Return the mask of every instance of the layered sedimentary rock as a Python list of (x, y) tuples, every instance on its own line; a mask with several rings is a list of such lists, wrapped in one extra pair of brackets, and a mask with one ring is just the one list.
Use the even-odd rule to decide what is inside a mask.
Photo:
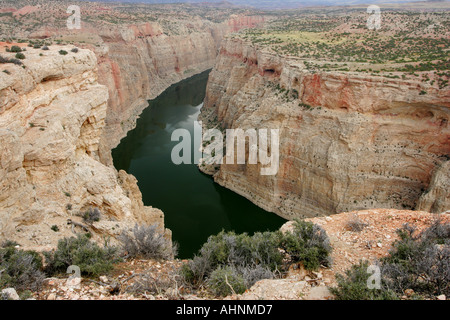
[(143, 109), (148, 106), (147, 100), (155, 98), (171, 85), (191, 76), (213, 68), (221, 41), (224, 35), (248, 27), (252, 27), (264, 21), (264, 16), (231, 16), (229, 20), (221, 23), (214, 23), (210, 21), (196, 18), (190, 21), (177, 21), (170, 25), (163, 26), (156, 22), (150, 22), (133, 25), (125, 25), (109, 30), (96, 30), (99, 36), (96, 46), (87, 46), (97, 53), (99, 64), (99, 82), (107, 86), (110, 97), (108, 103), (105, 129), (101, 142), (101, 158), (104, 163), (111, 164), (110, 150), (117, 146), (120, 141), (130, 129), (134, 128), (136, 119)]
[[(70, 30), (47, 27), (22, 36), (33, 38), (62, 37), (72, 39), (85, 49), (73, 54), (70, 49), (52, 44), (48, 52), (30, 48), (26, 53), (25, 68), (11, 64), (6, 65), (7, 72), (0, 73), (0, 183), (0, 237), (14, 239), (23, 245), (54, 245), (57, 239), (74, 233), (66, 224), (68, 218), (80, 222), (78, 215), (91, 208), (99, 208), (104, 218), (89, 228), (97, 234), (115, 236), (135, 223), (158, 224), (163, 227), (163, 213), (157, 209), (144, 206), (136, 179), (122, 171), (118, 172), (113, 168), (110, 152), (134, 125), (137, 117), (148, 104), (146, 100), (154, 98), (174, 83), (213, 67), (223, 35), (264, 22), (264, 17), (231, 16), (226, 22), (218, 23), (199, 18), (169, 21), (163, 27), (158, 21), (110, 26), (85, 24), (81, 30)], [(57, 53), (62, 48), (70, 53), (65, 56)], [(50, 229), (56, 225), (61, 231), (57, 233)]]
[[(0, 73), (0, 239), (16, 240), (23, 245), (54, 245), (58, 239), (65, 235), (73, 235), (71, 227), (67, 226), (67, 219), (82, 222), (77, 215), (91, 208), (98, 208), (101, 213), (101, 220), (90, 230), (102, 235), (114, 235), (136, 223), (158, 223), (163, 227), (163, 215), (161, 211), (143, 205), (140, 192), (135, 178), (99, 162), (99, 145), (105, 123), (108, 100), (108, 88), (98, 83), (96, 54), (88, 50), (80, 50), (76, 53), (70, 52), (71, 48), (55, 47), (38, 55), (43, 51), (30, 48), (26, 53), (24, 67), (12, 64), (1, 64), (5, 71)], [(70, 53), (62, 56), (57, 52), (63, 48)]]
[(202, 169), (213, 174), (216, 182), (246, 197), (263, 208), (290, 219), (294, 217), (324, 215), (366, 208), (417, 208), (438, 212), (450, 207), (448, 183), (448, 160), (450, 156), (450, 129), (448, 123), (450, 116), (450, 91), (412, 80), (391, 79), (363, 74), (314, 71), (308, 70), (301, 60), (279, 56), (237, 38), (231, 37), (224, 42), (208, 83), (207, 94), (201, 116), (206, 128), (280, 129), (280, 163), (277, 175), (265, 176), (260, 174), (261, 165), (243, 165), (223, 164), (218, 171)]

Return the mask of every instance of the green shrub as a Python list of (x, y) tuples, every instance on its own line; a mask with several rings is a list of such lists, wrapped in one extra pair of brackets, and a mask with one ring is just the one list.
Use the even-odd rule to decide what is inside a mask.
[[(283, 257), (281, 253), (278, 249), (280, 241), (281, 233), (277, 232), (256, 233), (253, 237), (245, 233), (239, 235), (232, 232), (222, 232), (217, 235), (209, 237), (208, 241), (203, 245), (199, 252), (199, 256), (196, 257), (188, 264), (191, 270), (190, 275), (194, 277), (195, 281), (201, 281), (213, 270), (220, 266), (225, 266), (230, 265), (236, 267), (252, 267), (260, 265), (267, 269), (274, 271), (281, 268)], [(188, 277), (189, 279), (189, 272), (187, 272)]]
[(68, 53), (68, 52), (64, 50), (60, 50), (59, 53), (61, 55), (67, 55)]
[(23, 68), (25, 67), (21, 64), (24, 64), (18, 59), (10, 59), (10, 63), (12, 63), (16, 65), (22, 65), (22, 69)]
[(44, 252), (46, 263), (45, 271), (50, 275), (54, 275), (60, 273), (65, 273), (68, 267), (72, 265), (75, 265), (79, 267), (82, 274), (97, 276), (105, 273), (111, 270), (114, 264), (121, 261), (117, 253), (118, 251), (116, 247), (107, 246), (103, 247), (98, 246), (95, 242), (91, 242), (86, 235), (77, 235), (77, 237), (66, 238), (59, 240), (56, 251)]
[(282, 239), (281, 246), (291, 258), (292, 262), (301, 262), (307, 270), (314, 270), (320, 268), (321, 265), (327, 266), (331, 265), (330, 254), (332, 250), (328, 236), (323, 228), (310, 222), (302, 221), (295, 221), (293, 231), (286, 233)]
[(22, 52), (22, 49), (18, 46), (15, 45), (10, 48), (10, 52), (14, 52), (17, 53)]
[(236, 265), (240, 265), (237, 262), (242, 261), (244, 266), (254, 266), (258, 265), (270, 270), (273, 271), (281, 269), (283, 260), (283, 256), (279, 249), (283, 234), (279, 231), (274, 232), (255, 233), (253, 236), (242, 237), (240, 244), (239, 249), (235, 255)]
[[(331, 248), (327, 235), (323, 229), (311, 223), (301, 222), (296, 222), (293, 232), (284, 234), (279, 231), (273, 232), (256, 233), (252, 236), (223, 231), (216, 235), (209, 237), (207, 242), (201, 248), (198, 255), (184, 264), (181, 269), (181, 277), (189, 284), (198, 286), (204, 283), (214, 292), (221, 292), (222, 286), (218, 290), (217, 276), (232, 273), (242, 279), (245, 289), (250, 287), (259, 280), (274, 278), (289, 267), (284, 262), (285, 257), (280, 248), (290, 255), (293, 263), (302, 261), (307, 268), (312, 269), (318, 268), (321, 264), (329, 265), (329, 255)], [(211, 276), (217, 271), (215, 280), (211, 283)]]
[(275, 278), (275, 272), (282, 267), (283, 256), (278, 249), (280, 241), (281, 232), (273, 232), (257, 233), (252, 236), (245, 234), (236, 234), (233, 232), (222, 232), (217, 235), (209, 237), (208, 241), (201, 248), (198, 255), (183, 265), (181, 269), (181, 277), (189, 284), (198, 286), (204, 283), (214, 293), (218, 295), (223, 295), (230, 294), (231, 290), (224, 280), (226, 274), (236, 293), (244, 291), (258, 281), (264, 279)]
[(196, 286), (201, 285), (209, 274), (213, 270), (210, 261), (210, 256), (197, 255), (193, 258), (182, 265), (180, 272), (181, 276), (187, 284), (190, 284)]
[(19, 244), (15, 241), (9, 240), (4, 241), (1, 245), (1, 248), (6, 248), (19, 246)]
[(396, 294), (392, 291), (382, 286), (380, 289), (369, 289), (367, 283), (368, 280), (371, 274), (367, 272), (369, 265), (369, 261), (360, 261), (359, 264), (353, 265), (350, 269), (345, 272), (345, 276), (339, 274), (336, 275), (337, 287), (329, 289), (335, 296), (337, 300), (396, 300), (397, 298)]
[(234, 293), (241, 294), (245, 292), (247, 288), (245, 284), (245, 279), (232, 268), (227, 266), (224, 267), (220, 266), (212, 272), (208, 279), (208, 287), (218, 296), (227, 296)]
[(420, 234), (419, 239), (423, 242), (428, 243), (432, 243), (440, 245), (450, 245), (450, 223), (443, 223), (440, 216), (438, 216), (433, 223), (433, 224), (426, 229)]
[(22, 60), (25, 59), (25, 55), (22, 53), (17, 53), (15, 56), (15, 58)]
[(256, 265), (252, 266), (245, 266), (237, 267), (237, 273), (243, 277), (246, 288), (250, 288), (257, 282), (264, 279), (271, 279), (275, 278), (276, 274), (274, 271), (272, 271), (268, 268), (261, 265)]
[(42, 259), (37, 252), (31, 251), (25, 251), (16, 249), (13, 245), (17, 243), (10, 242), (4, 244), (0, 250), (0, 289), (9, 287), (13, 287), (19, 292), (29, 289), (35, 291), (39, 290), (41, 287), (45, 276), (42, 271)]
[(22, 62), (20, 60), (16, 59), (4, 58), (6, 57), (0, 56), (0, 64), (5, 63), (12, 63), (18, 65), (22, 65)]

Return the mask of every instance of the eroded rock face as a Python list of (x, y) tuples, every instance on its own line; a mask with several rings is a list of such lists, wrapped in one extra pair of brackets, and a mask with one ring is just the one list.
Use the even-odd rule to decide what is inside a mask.
[[(223, 165), (213, 174), (216, 182), (246, 197), (263, 208), (289, 219), (304, 216), (326, 215), (365, 208), (416, 208), (422, 195), (430, 190), (420, 201), (419, 209), (440, 212), (450, 208), (448, 182), (448, 161), (450, 154), (450, 130), (448, 124), (450, 116), (450, 92), (414, 81), (381, 78), (354, 73), (316, 72), (308, 71), (301, 61), (272, 54), (238, 39), (231, 38), (225, 41), (210, 77), (204, 106), (201, 117), (206, 128), (218, 127), (250, 129), (272, 128), (280, 130), (280, 166), (276, 176), (260, 176), (260, 165)], [(418, 94), (424, 89), (428, 94)]]
[[(113, 167), (111, 151), (134, 125), (137, 118), (144, 108), (148, 106), (147, 100), (154, 98), (171, 85), (213, 67), (220, 43), (225, 34), (256, 25), (264, 21), (264, 17), (231, 16), (229, 20), (218, 24), (202, 18), (169, 21), (165, 27), (156, 22), (112, 26), (84, 26), (82, 30), (66, 30), (47, 28), (31, 33), (30, 38), (44, 38), (62, 34), (88, 40), (77, 54), (70, 52), (71, 47), (52, 46), (40, 56), (43, 51), (30, 48), (26, 54), (25, 69), (9, 63), (6, 68), (12, 74), (0, 73), (0, 238), (16, 240), (24, 246), (53, 246), (60, 237), (73, 235), (71, 226), (66, 226), (67, 219), (82, 220), (75, 215), (92, 207), (99, 208), (105, 218), (91, 226), (92, 231), (103, 236), (116, 236), (136, 223), (157, 224), (164, 228), (163, 213), (157, 209), (144, 206), (136, 179), (122, 171), (118, 173)], [(70, 53), (65, 56), (57, 54), (62, 48)], [(49, 229), (55, 225), (62, 231), (57, 233)], [(169, 238), (170, 230), (164, 230)]]
[(443, 212), (449, 210), (450, 196), (450, 178), (450, 161), (447, 161), (441, 165), (437, 167), (433, 173), (429, 188), (421, 197), (417, 206), (418, 210), (433, 212)]
[(170, 86), (182, 80), (212, 68), (215, 62), (219, 47), (224, 35), (248, 27), (253, 27), (266, 19), (261, 16), (231, 16), (229, 20), (222, 23), (214, 23), (208, 20), (197, 18), (188, 21), (180, 20), (173, 24), (176, 31), (168, 30), (168, 26), (163, 27), (157, 22), (151, 22), (134, 25), (125, 25), (109, 30), (96, 30), (98, 37), (97, 41), (100, 45), (87, 47), (94, 51), (98, 57), (99, 83), (107, 86), (110, 98), (107, 106), (106, 124), (100, 145), (100, 155), (102, 162), (111, 165), (112, 161), (110, 151), (117, 146), (127, 132), (135, 127), (136, 120), (144, 108), (148, 106), (147, 100), (155, 98)]
[[(54, 47), (39, 57), (40, 50), (31, 49), (26, 52), (25, 68), (11, 64), (1, 65), (10, 73), (0, 72), (0, 235), (0, 239), (16, 240), (22, 245), (42, 246), (55, 244), (58, 239), (65, 235), (74, 235), (67, 225), (67, 219), (78, 220), (77, 214), (91, 208), (98, 208), (102, 214), (102, 221), (96, 228), (99, 234), (115, 234), (137, 223), (158, 223), (163, 227), (163, 216), (161, 211), (143, 206), (136, 179), (123, 172), (118, 173), (114, 168), (103, 165), (99, 160), (99, 145), (105, 123), (108, 99), (108, 88), (98, 83), (96, 54), (88, 50), (81, 50), (77, 53), (70, 52), (70, 48)], [(70, 53), (64, 56), (58, 53), (62, 48)], [(59, 228), (59, 233), (50, 229), (54, 224)]]

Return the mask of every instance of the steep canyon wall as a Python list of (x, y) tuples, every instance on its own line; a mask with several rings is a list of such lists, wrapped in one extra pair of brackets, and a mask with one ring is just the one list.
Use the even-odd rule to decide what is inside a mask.
[[(44, 38), (61, 34), (68, 39), (78, 39), (82, 48), (76, 53), (70, 52), (73, 47), (52, 45), (48, 51), (30, 48), (26, 53), (23, 67), (12, 64), (3, 65), (6, 72), (0, 72), (0, 211), (0, 238), (15, 240), (26, 246), (54, 246), (60, 237), (73, 235), (72, 226), (67, 225), (68, 219), (82, 222), (78, 215), (91, 208), (99, 208), (103, 218), (90, 227), (96, 237), (117, 236), (122, 230), (132, 227), (135, 223), (158, 224), (164, 228), (164, 216), (160, 210), (144, 206), (136, 179), (123, 171), (119, 172), (112, 165), (111, 151), (135, 124), (136, 119), (148, 104), (147, 100), (154, 98), (171, 85), (213, 67), (222, 38), (227, 34), (263, 22), (265, 17), (232, 16), (226, 22), (218, 23), (196, 18), (191, 21), (176, 21), (168, 27), (155, 22), (95, 28), (89, 27), (76, 31), (45, 29), (32, 34), (32, 38)], [(51, 226), (58, 226), (61, 232), (53, 232)], [(68, 55), (60, 55), (59, 50), (67, 50)]]
[(355, 73), (324, 72), (308, 70), (301, 60), (280, 56), (240, 39), (230, 37), (224, 42), (208, 83), (207, 94), (201, 116), (206, 128), (230, 129), (271, 128), (280, 130), (280, 167), (276, 176), (263, 176), (259, 174), (261, 165), (242, 165), (224, 164), (217, 170), (205, 167), (201, 169), (213, 175), (216, 182), (246, 197), (263, 208), (289, 219), (298, 217), (324, 215), (366, 208), (406, 208), (440, 212), (450, 208), (449, 188), (450, 130), (448, 122), (450, 117), (450, 90), (441, 90), (417, 81), (384, 78)]
[[(108, 102), (108, 88), (98, 83), (97, 58), (91, 50), (81, 50), (76, 53), (70, 52), (71, 48), (55, 47), (40, 56), (40, 50), (27, 50), (24, 67), (13, 64), (2, 64), (6, 72), (0, 72), (0, 238), (15, 240), (24, 246), (53, 246), (61, 236), (73, 235), (71, 227), (67, 225), (67, 219), (82, 222), (77, 215), (91, 208), (98, 208), (102, 215), (101, 220), (91, 228), (98, 237), (119, 235), (121, 231), (137, 223), (158, 224), (164, 225), (163, 215), (160, 210), (144, 206), (135, 178), (101, 163), (99, 157), (99, 145), (105, 124)], [(64, 56), (57, 53), (61, 48), (71, 53)], [(51, 226), (57, 226), (60, 232), (52, 231)]]
[(170, 86), (184, 79), (212, 68), (215, 62), (222, 39), (225, 35), (243, 28), (253, 27), (266, 19), (262, 16), (233, 16), (228, 20), (218, 24), (207, 20), (198, 19), (191, 21), (177, 21), (176, 25), (169, 31), (167, 26), (162, 26), (157, 22), (151, 22), (134, 25), (122, 26), (112, 30), (99, 30), (100, 46), (87, 46), (94, 51), (98, 57), (99, 75), (99, 82), (107, 87), (110, 95), (107, 108), (106, 124), (100, 145), (100, 156), (102, 161), (108, 165), (112, 164), (110, 150), (117, 146), (126, 133), (134, 127), (137, 118), (144, 108), (148, 106), (147, 100), (155, 98)]

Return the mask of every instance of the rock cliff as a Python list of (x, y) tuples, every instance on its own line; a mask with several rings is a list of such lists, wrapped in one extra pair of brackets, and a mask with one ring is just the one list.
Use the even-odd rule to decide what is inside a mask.
[[(22, 66), (11, 64), (1, 64), (5, 72), (0, 72), (0, 191), (0, 238), (15, 240), (24, 246), (39, 246), (54, 245), (59, 238), (73, 234), (67, 220), (81, 220), (77, 215), (91, 208), (98, 208), (102, 214), (102, 219), (93, 226), (91, 231), (98, 235), (116, 235), (124, 228), (132, 226), (136, 223), (158, 223), (163, 227), (163, 215), (161, 211), (143, 205), (140, 192), (135, 178), (99, 162), (99, 145), (107, 115), (108, 89), (98, 83), (97, 60), (93, 52), (88, 50), (80, 50), (76, 53), (65, 47), (54, 47), (47, 51), (29, 48)], [(66, 55), (58, 54), (61, 48), (70, 53)]]
[[(163, 214), (160, 210), (144, 206), (136, 179), (122, 171), (118, 173), (113, 166), (111, 151), (134, 126), (139, 115), (148, 104), (146, 100), (154, 98), (171, 85), (213, 67), (222, 38), (227, 34), (263, 22), (265, 18), (260, 16), (231, 15), (224, 22), (215, 22), (195, 16), (191, 19), (172, 17), (168, 20), (106, 25), (95, 21), (83, 24), (82, 30), (71, 30), (49, 26), (39, 28), (31, 32), (22, 32), (21, 36), (28, 38), (62, 38), (82, 48), (78, 53), (71, 53), (72, 46), (51, 45), (49, 51), (28, 48), (23, 67), (12, 64), (3, 65), (6, 72), (0, 72), (0, 191), (0, 235), (2, 239), (13, 239), (26, 246), (53, 246), (59, 238), (73, 234), (71, 226), (67, 226), (67, 219), (81, 222), (77, 215), (91, 208), (99, 208), (104, 218), (90, 227), (97, 235), (114, 236), (135, 223), (158, 223), (164, 227)], [(57, 53), (61, 49), (68, 51), (68, 56)], [(61, 232), (52, 231), (51, 226), (57, 226)], [(13, 54), (1, 54), (11, 58)]]
[(163, 26), (158, 22), (149, 22), (133, 25), (125, 25), (112, 29), (97, 29), (98, 37), (96, 46), (86, 46), (95, 52), (98, 58), (99, 76), (99, 82), (108, 88), (110, 98), (108, 102), (105, 128), (100, 144), (100, 156), (102, 161), (108, 165), (112, 164), (110, 150), (115, 148), (128, 131), (134, 128), (137, 118), (144, 108), (148, 106), (147, 100), (155, 98), (170, 86), (184, 79), (212, 68), (214, 64), (223, 35), (248, 27), (252, 27), (265, 20), (264, 16), (242, 16), (234, 15), (222, 23), (214, 23), (205, 19), (198, 19), (177, 21), (170, 25)]
[(272, 53), (236, 37), (230, 37), (224, 42), (208, 83), (207, 94), (201, 116), (206, 128), (271, 128), (280, 130), (280, 166), (276, 176), (260, 176), (260, 165), (221, 165), (219, 170), (201, 169), (213, 175), (216, 182), (246, 197), (263, 208), (289, 219), (297, 217), (324, 215), (368, 208), (416, 208), (440, 212), (450, 207), (448, 183), (448, 160), (450, 156), (450, 129), (448, 123), (450, 116), (450, 91), (416, 81), (395, 79), (350, 72), (329, 72), (308, 70), (301, 60)]

